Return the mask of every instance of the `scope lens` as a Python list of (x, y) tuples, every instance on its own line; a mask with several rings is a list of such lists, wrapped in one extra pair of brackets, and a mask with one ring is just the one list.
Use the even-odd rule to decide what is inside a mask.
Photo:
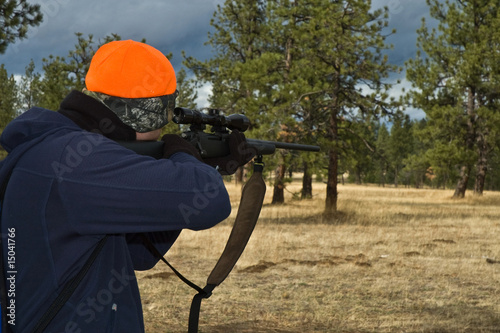
[(236, 129), (242, 132), (246, 131), (249, 127), (250, 126), (250, 122), (248, 118), (244, 115), (238, 114), (234, 114), (226, 117), (226, 126), (232, 129)]
[[(185, 108), (178, 107), (174, 109), (174, 116), (173, 121), (178, 124), (182, 124), (199, 123), (199, 120), (197, 123), (196, 111)], [(199, 117), (200, 119), (201, 121), (201, 117)]]

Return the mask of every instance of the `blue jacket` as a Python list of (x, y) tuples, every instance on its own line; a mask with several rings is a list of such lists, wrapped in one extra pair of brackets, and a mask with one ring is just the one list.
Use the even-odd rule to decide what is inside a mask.
[[(0, 165), (0, 183), (11, 173), (3, 205), (1, 228), (3, 239), (7, 290), (15, 294), (14, 318), (10, 310), (9, 320), (14, 319), (14, 332), (29, 332), (66, 283), (79, 271), (103, 235), (109, 235), (102, 251), (78, 288), (49, 326), (46, 332), (144, 332), (144, 327), (140, 297), (134, 271), (151, 269), (158, 261), (142, 243), (138, 234), (145, 232), (163, 254), (171, 247), (182, 229), (199, 230), (209, 228), (226, 218), (230, 212), (230, 202), (221, 177), (216, 170), (185, 153), (179, 152), (166, 159), (159, 160), (136, 154), (102, 135), (83, 130), (71, 120), (60, 113), (39, 108), (33, 108), (12, 121), (2, 133), (1, 144), (10, 154)], [(10, 249), (7, 237), (15, 241)], [(9, 249), (14, 256), (8, 259)]]

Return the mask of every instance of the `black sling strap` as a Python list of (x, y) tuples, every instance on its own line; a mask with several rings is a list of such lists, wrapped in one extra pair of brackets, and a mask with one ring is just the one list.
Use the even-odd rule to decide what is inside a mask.
[(89, 257), (84, 265), (80, 270), (77, 275), (67, 282), (63, 289), (49, 307), (41, 318), (40, 318), (32, 332), (35, 333), (42, 333), (45, 329), (55, 317), (60, 310), (68, 300), (77, 288), (87, 273), (97, 257), (101, 251), (108, 237), (108, 234), (100, 240)]
[(203, 289), (186, 278), (173, 267), (156, 248), (145, 234), (142, 235), (144, 242), (151, 252), (170, 267), (175, 274), (185, 283), (198, 292), (193, 298), (191, 305), (189, 319), (188, 333), (197, 333), (199, 325), (199, 316), (202, 300), (211, 296), (213, 291), (218, 285), (224, 281), (235, 265), (247, 244), (257, 222), (262, 206), (266, 190), (266, 185), (262, 177), (263, 163), (260, 155), (254, 165), (254, 172), (252, 176), (243, 188), (240, 204), (234, 225), (224, 250), (216, 265), (207, 280), (207, 284)]
[(172, 266), (158, 250), (151, 241), (145, 234), (140, 234), (141, 238), (143, 239), (144, 243), (148, 248), (151, 252), (153, 254), (160, 260), (164, 262), (174, 273), (176, 276), (186, 284), (195, 290), (201, 293), (203, 289), (185, 277), (176, 269)]
[(262, 156), (257, 156), (254, 165), (254, 172), (243, 188), (237, 215), (235, 220), (234, 225), (224, 250), (216, 265), (207, 279), (207, 285), (193, 298), (190, 311), (188, 333), (197, 333), (199, 325), (199, 316), (202, 300), (210, 297), (214, 288), (223, 282), (235, 265), (245, 248), (252, 234), (258, 219), (263, 203), (266, 190), (266, 185), (262, 176), (263, 167)]

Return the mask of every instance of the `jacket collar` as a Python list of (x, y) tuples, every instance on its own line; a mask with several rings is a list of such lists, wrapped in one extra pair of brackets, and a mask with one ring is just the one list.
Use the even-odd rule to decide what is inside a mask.
[(59, 112), (70, 119), (83, 129), (89, 131), (99, 133), (112, 140), (119, 140), (132, 141), (136, 139), (136, 135), (135, 130), (122, 122), (117, 115), (104, 105), (93, 98), (81, 92), (75, 90), (70, 93), (62, 102), (58, 111)]

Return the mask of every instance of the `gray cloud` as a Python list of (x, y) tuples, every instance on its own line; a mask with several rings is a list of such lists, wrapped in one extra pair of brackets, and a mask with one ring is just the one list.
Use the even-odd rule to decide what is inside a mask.
[[(143, 1), (129, 0), (113, 1), (93, 0), (82, 1), (60, 0), (34, 0), (30, 2), (41, 4), (44, 15), (44, 20), (41, 26), (30, 29), (29, 38), (10, 46), (5, 54), (0, 56), (0, 62), (5, 64), (9, 73), (22, 74), (30, 59), (34, 59), (38, 69), (41, 69), (41, 59), (50, 55), (66, 56), (68, 51), (74, 48), (76, 41), (75, 32), (80, 32), (86, 35), (93, 34), (96, 39), (115, 33), (126, 39), (139, 40), (146, 37), (147, 42), (165, 53), (173, 52), (174, 56), (172, 61), (177, 70), (181, 65), (180, 51), (185, 50), (188, 54), (200, 59), (205, 59), (210, 56), (210, 47), (204, 46), (210, 26), (209, 22), (218, 4), (222, 4), (224, 0), (153, 0)], [(389, 9), (389, 29), (396, 28), (397, 34), (388, 37), (387, 42), (394, 45), (394, 50), (389, 52), (391, 62), (401, 65), (416, 53), (416, 30), (420, 27), (422, 17), (428, 17), (428, 8), (425, 1), (397, 0), (373, 0), (372, 4), (375, 9), (385, 6)]]
[(391, 62), (400, 66), (408, 59), (415, 56), (416, 51), (417, 31), (421, 26), (422, 22), (422, 18), (425, 18), (427, 23), (434, 24), (429, 15), (429, 9), (425, 1), (421, 0), (416, 1), (406, 0), (373, 0), (372, 4), (374, 8), (388, 7), (389, 13), (389, 17), (388, 21), (389, 25), (388, 30), (396, 29), (396, 33), (387, 38), (387, 43), (393, 44), (393, 50), (388, 52)]
[(44, 22), (39, 26), (31, 29), (27, 39), (10, 46), (5, 54), (0, 56), (0, 63), (4, 63), (10, 74), (23, 74), (25, 67), (33, 58), (38, 69), (41, 70), (41, 59), (50, 55), (59, 56), (66, 56), (69, 50), (73, 49), (77, 41), (75, 33), (80, 32), (86, 36), (92, 33), (96, 40), (115, 33), (126, 39), (140, 40), (145, 37), (147, 42), (166, 54), (171, 52), (175, 55), (172, 61), (175, 68), (181, 68), (181, 50), (185, 50), (188, 54), (200, 59), (206, 58), (210, 53), (210, 49), (202, 44), (207, 40), (207, 34), (210, 28), (209, 23), (219, 1), (191, 0), (176, 1), (172, 0), (151, 0), (147, 1), (125, 0), (104, 1), (100, 0), (75, 1), (67, 0), (40, 0), (30, 2), (41, 4), (44, 15)]
[[(10, 46), (5, 54), (0, 55), (0, 63), (4, 63), (9, 74), (24, 74), (25, 67), (29, 64), (30, 59), (34, 59), (37, 70), (41, 72), (42, 58), (50, 55), (66, 57), (69, 50), (73, 50), (77, 40), (74, 34), (79, 31), (85, 35), (93, 34), (96, 40), (115, 33), (126, 39), (140, 40), (145, 37), (148, 43), (166, 54), (172, 52), (174, 56), (172, 62), (175, 69), (179, 70), (182, 65), (181, 51), (183, 50), (189, 55), (201, 60), (209, 58), (211, 53), (210, 47), (203, 45), (207, 40), (208, 31), (211, 30), (210, 21), (217, 6), (223, 4), (224, 0), (150, 0), (146, 1), (128, 0), (92, 0), (82, 1), (60, 0), (32, 0), (29, 2), (41, 4), (44, 15), (44, 22), (38, 27), (32, 28), (29, 33), (29, 38)], [(416, 54), (416, 30), (420, 27), (423, 16), (428, 20), (429, 10), (425, 1), (397, 0), (372, 0), (372, 8), (380, 8), (386, 6), (389, 10), (389, 30), (396, 29), (396, 34), (387, 37), (387, 43), (393, 44), (394, 49), (388, 52), (390, 62), (403, 67), (405, 61)], [(392, 75), (390, 80), (404, 79), (404, 73), (397, 75)], [(208, 93), (210, 87), (204, 87), (203, 96)]]

